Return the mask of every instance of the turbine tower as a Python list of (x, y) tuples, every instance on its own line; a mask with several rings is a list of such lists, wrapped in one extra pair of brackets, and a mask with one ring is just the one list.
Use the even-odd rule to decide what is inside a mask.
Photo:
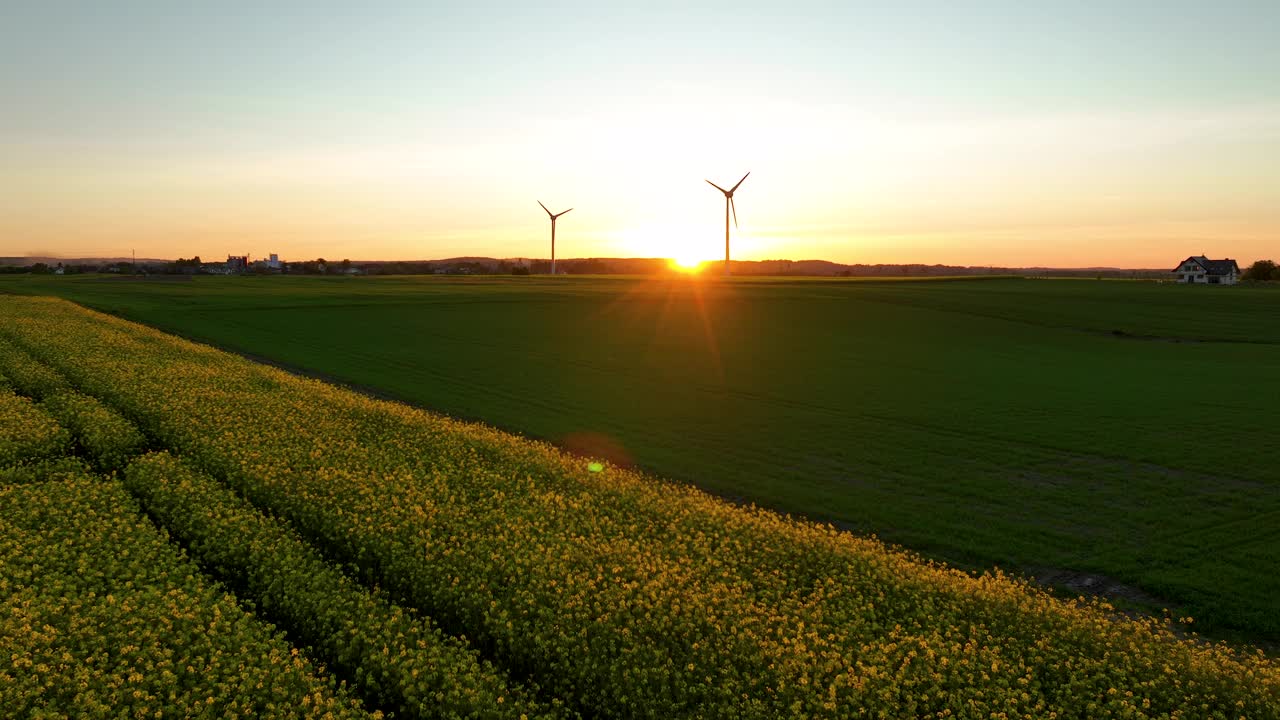
[(726, 277), (730, 275), (730, 238), (729, 219), (731, 208), (733, 213), (734, 226), (737, 227), (736, 208), (733, 201), (734, 193), (751, 172), (747, 172), (729, 191), (722, 188), (709, 180), (706, 181), (724, 194), (726, 202), (725, 219), (725, 262), (724, 269)]
[(551, 274), (555, 276), (555, 231), (557, 218), (571, 211), (573, 208), (568, 209), (559, 213), (554, 214), (539, 201), (539, 205), (546, 211), (551, 221)]

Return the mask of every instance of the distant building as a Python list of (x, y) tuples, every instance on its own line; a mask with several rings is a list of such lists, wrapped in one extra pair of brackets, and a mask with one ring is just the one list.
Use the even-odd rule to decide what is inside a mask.
[(1176, 274), (1176, 281), (1182, 283), (1235, 284), (1238, 280), (1241, 274), (1238, 264), (1233, 259), (1211, 260), (1203, 256), (1192, 256), (1181, 262), (1172, 272)]
[(267, 261), (267, 266), (268, 268), (277, 270), (281, 268), (281, 264), (277, 254), (271, 253)]
[(226, 264), (227, 273), (242, 273), (247, 271), (250, 263), (248, 255), (238, 256), (229, 255)]

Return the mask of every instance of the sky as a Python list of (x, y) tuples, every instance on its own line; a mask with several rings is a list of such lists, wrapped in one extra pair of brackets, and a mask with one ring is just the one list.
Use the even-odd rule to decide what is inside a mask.
[(726, 187), (751, 172), (734, 198), (741, 227), (733, 235), (734, 258), (1015, 266), (1171, 267), (1187, 255), (1280, 260), (1280, 1), (903, 2), (387, 3), (6, 0), (0, 3), (0, 255), (181, 257), (279, 253), (283, 259), (425, 259), (458, 256), (549, 257), (549, 223), (537, 200), (558, 212), (557, 256), (723, 258), (724, 199), (705, 179)]

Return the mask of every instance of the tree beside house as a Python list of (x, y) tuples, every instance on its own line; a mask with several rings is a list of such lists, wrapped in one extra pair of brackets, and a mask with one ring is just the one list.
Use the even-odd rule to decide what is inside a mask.
[(1257, 260), (1244, 274), (1241, 279), (1252, 281), (1280, 281), (1280, 268), (1273, 260)]

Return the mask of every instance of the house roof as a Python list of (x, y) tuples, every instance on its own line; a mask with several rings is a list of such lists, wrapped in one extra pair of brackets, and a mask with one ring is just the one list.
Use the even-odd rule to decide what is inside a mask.
[(1211, 260), (1204, 256), (1192, 256), (1181, 262), (1171, 272), (1176, 272), (1180, 271), (1183, 265), (1189, 261), (1194, 261), (1204, 268), (1207, 275), (1227, 275), (1233, 272), (1239, 274), (1239, 269), (1238, 265), (1234, 259)]

